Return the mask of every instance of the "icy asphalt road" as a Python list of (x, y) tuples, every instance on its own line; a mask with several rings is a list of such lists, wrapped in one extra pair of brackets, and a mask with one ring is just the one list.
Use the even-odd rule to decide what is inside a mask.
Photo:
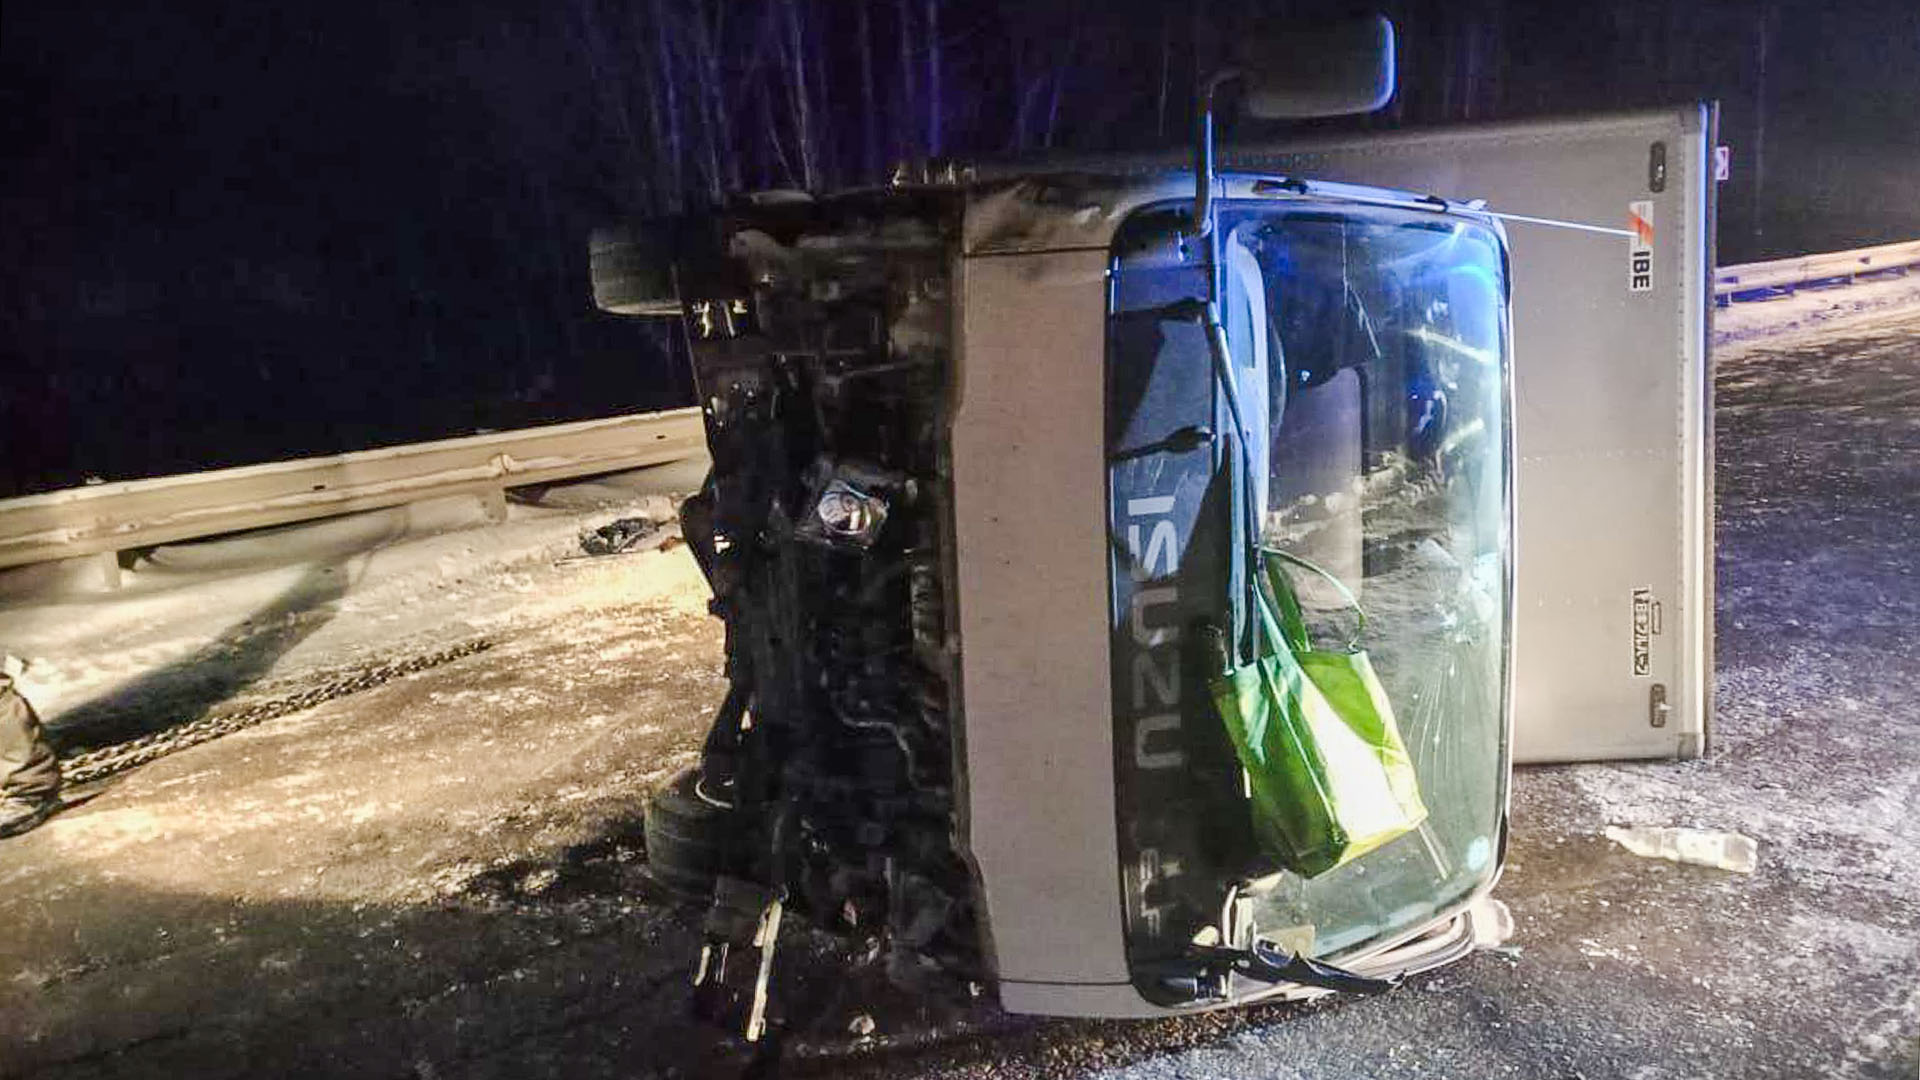
[[(638, 895), (637, 791), (689, 756), (717, 692), (717, 634), (683, 553), (561, 568), (541, 552), (516, 564), (505, 554), (470, 573), (434, 554), (435, 575), (355, 592), (298, 580), (268, 621), (175, 665), (217, 685), (262, 637), (315, 669), (343, 660), (327, 642), (400, 652), (481, 632), (502, 638), (495, 651), (174, 756), (130, 774), (34, 834), (0, 846), (0, 1076), (687, 1076), (738, 1071), (739, 1059), (683, 1020), (689, 917)], [(1519, 922), (1514, 951), (1481, 955), (1385, 996), (1143, 1024), (1056, 1022), (1009, 1018), (980, 1003), (928, 1007), (845, 970), (826, 943), (795, 933), (783, 950), (784, 1009), (811, 1017), (782, 1072), (792, 1076), (1173, 1077), (1894, 1077), (1920, 1077), (1920, 653), (1913, 535), (1920, 510), (1920, 309), (1838, 321), (1812, 333), (1753, 338), (1719, 353), (1718, 747), (1700, 763), (1524, 769), (1516, 781), (1512, 861), (1500, 892)], [(1738, 829), (1761, 840), (1760, 870), (1751, 877), (1635, 859), (1599, 836), (1615, 821)], [(240, 673), (264, 686), (303, 678), (283, 660)], [(875, 1038), (857, 1043), (843, 1033), (861, 1013), (876, 1020)], [(115, 641), (86, 662), (111, 667)]]

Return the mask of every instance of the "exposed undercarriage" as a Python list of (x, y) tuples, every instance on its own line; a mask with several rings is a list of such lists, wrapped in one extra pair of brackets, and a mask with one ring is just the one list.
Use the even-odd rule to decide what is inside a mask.
[[(744, 1012), (749, 1039), (761, 1030), (772, 948), (782, 911), (793, 911), (826, 928), (879, 938), (891, 980), (918, 989), (985, 978), (970, 873), (957, 848), (947, 535), (949, 503), (944, 441), (950, 372), (951, 232), (958, 220), (949, 195), (890, 194), (746, 207), (719, 219), (706, 265), (683, 261), (678, 272), (713, 459), (710, 479), (682, 511), (687, 537), (714, 590), (713, 611), (726, 622), (729, 693), (708, 737), (700, 769), (658, 803), (652, 853), (661, 880), (690, 892), (711, 890), (706, 952), (696, 978), (716, 1019)], [(739, 953), (760, 946), (757, 964), (741, 963)]]

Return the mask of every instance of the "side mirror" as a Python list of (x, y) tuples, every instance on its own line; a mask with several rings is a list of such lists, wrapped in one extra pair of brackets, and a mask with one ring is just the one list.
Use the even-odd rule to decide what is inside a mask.
[(1238, 51), (1244, 87), (1243, 107), (1249, 115), (1267, 119), (1303, 119), (1368, 113), (1383, 107), (1395, 93), (1395, 36), (1392, 24), (1384, 15), (1310, 27), (1296, 27), (1274, 36), (1252, 35)]
[(1382, 15), (1363, 19), (1310, 27), (1290, 26), (1281, 34), (1248, 36), (1237, 50), (1244, 63), (1214, 73), (1200, 84), (1195, 163), (1196, 195), (1193, 216), (1196, 235), (1209, 236), (1212, 230), (1212, 192), (1214, 180), (1214, 97), (1222, 86), (1235, 82), (1243, 87), (1242, 105), (1252, 116), (1273, 119), (1304, 119), (1370, 112), (1387, 104), (1395, 90), (1395, 57), (1393, 24)]

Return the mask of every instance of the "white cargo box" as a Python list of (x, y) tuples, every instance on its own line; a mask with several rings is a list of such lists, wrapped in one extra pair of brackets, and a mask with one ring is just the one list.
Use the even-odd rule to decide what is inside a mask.
[[(1513, 288), (1517, 536), (1514, 714), (1516, 762), (1691, 757), (1704, 753), (1711, 725), (1713, 683), (1712, 388), (1709, 355), (1714, 206), (1714, 108), (1691, 103), (1682, 107), (1581, 118), (1481, 125), (1226, 150), (1221, 166), (1427, 191), (1452, 199), (1480, 199), (1508, 218)], [(1605, 228), (1610, 232), (1526, 223), (1513, 215)]]

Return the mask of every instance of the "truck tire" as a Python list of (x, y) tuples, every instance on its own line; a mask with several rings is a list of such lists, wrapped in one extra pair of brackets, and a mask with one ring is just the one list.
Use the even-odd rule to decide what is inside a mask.
[(646, 880), (678, 899), (702, 901), (710, 898), (720, 866), (730, 811), (701, 799), (695, 789), (700, 773), (697, 767), (679, 775), (649, 802), (643, 823), (647, 853)]
[(678, 317), (682, 311), (676, 288), (671, 255), (659, 238), (646, 230), (630, 227), (611, 227), (594, 230), (589, 242), (589, 261), (595, 305), (602, 310), (617, 314), (656, 317)]

